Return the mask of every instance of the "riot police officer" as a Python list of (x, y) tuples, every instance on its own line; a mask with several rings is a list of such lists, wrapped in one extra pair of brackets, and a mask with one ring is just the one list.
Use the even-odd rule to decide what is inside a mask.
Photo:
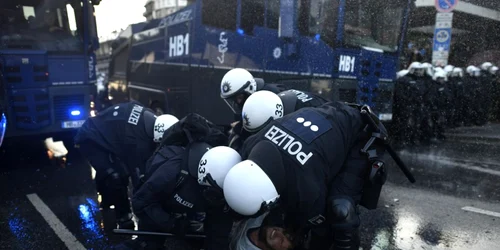
[(466, 112), (467, 103), (465, 103), (465, 99), (466, 91), (463, 77), (464, 77), (463, 69), (456, 67), (453, 71), (449, 81), (450, 83), (452, 94), (451, 101), (450, 105), (454, 106), (454, 110), (451, 123), (453, 128), (454, 127), (462, 126), (463, 120), (466, 116)]
[(101, 205), (106, 208), (113, 204), (119, 228), (134, 228), (127, 192), (128, 178), (131, 177), (135, 187), (138, 183), (138, 177), (143, 170), (146, 162), (156, 148), (156, 142), (160, 142), (164, 131), (179, 120), (173, 116), (167, 115), (156, 117), (152, 111), (135, 102), (128, 102), (109, 107), (94, 117), (88, 118), (79, 130), (74, 140), (81, 153), (89, 162), (96, 171), (96, 182), (97, 190), (101, 195), (103, 201)]
[[(274, 211), (278, 207), (284, 210), (286, 215), (284, 225), (298, 235), (311, 231), (317, 244), (310, 249), (328, 249), (332, 243), (334, 249), (359, 249), (359, 230), (360, 220), (357, 208), (358, 203), (372, 209), (376, 207), (383, 181), (375, 181), (376, 185), (371, 187), (371, 194), (363, 190), (370, 173), (370, 167), (376, 166), (381, 171), (371, 175), (384, 178), (383, 162), (384, 148), (377, 144), (366, 145), (370, 135), (359, 109), (337, 102), (330, 102), (316, 108), (304, 108), (278, 119), (269, 121), (265, 127), (245, 141), (241, 153), (244, 160), (231, 169), (224, 180), (224, 196), (231, 209), (244, 216), (257, 216), (268, 210)], [(267, 117), (272, 117), (276, 111), (281, 111), (281, 107), (275, 107), (270, 113)], [(384, 127), (380, 124), (383, 137), (387, 135)], [(365, 156), (361, 152), (365, 146), (369, 147)], [(331, 242), (323, 242), (319, 239), (327, 240)], [(370, 109), (365, 108), (365, 114)]]
[(479, 77), (481, 98), (480, 101), (481, 108), (479, 116), (479, 125), (484, 125), (489, 119), (490, 112), (492, 105), (494, 95), (493, 94), (495, 89), (493, 83), (493, 76), (490, 72), (490, 68), (493, 67), (493, 64), (489, 62), (484, 62), (480, 67), (481, 76)]
[(428, 95), (429, 95), (430, 109), (429, 109), (432, 122), (431, 131), (431, 139), (434, 141), (442, 140), (445, 139), (444, 133), (445, 127), (447, 123), (448, 113), (451, 99), (450, 92), (446, 83), (447, 73), (446, 71), (435, 71), (433, 85), (430, 89)]
[[(135, 213), (139, 219), (139, 230), (175, 233), (178, 238), (187, 233), (206, 234), (205, 249), (210, 250), (226, 249), (229, 243), (228, 238), (232, 223), (231, 217), (228, 216), (222, 192), (222, 186), (226, 175), (230, 168), (242, 160), (240, 156), (235, 150), (222, 145), (227, 144), (227, 138), (224, 133), (200, 116), (194, 114), (190, 114), (166, 131), (161, 145), (148, 162), (143, 183), (133, 197), (132, 204)], [(136, 239), (127, 241), (116, 248), (121, 249), (162, 249), (164, 238), (155, 236), (141, 236)]]
[[(305, 107), (317, 107), (327, 102), (327, 100), (321, 97), (308, 92), (292, 89), (279, 93), (278, 95), (266, 90), (256, 92), (249, 97), (246, 100), (242, 110), (242, 130), (237, 133), (237, 136), (232, 136), (229, 146), (237, 150), (240, 149), (244, 140), (254, 133), (262, 128), (269, 120), (269, 118), (267, 110), (273, 110), (273, 119), (277, 119), (283, 116)], [(282, 108), (280, 110), (276, 110), (277, 106)]]
[(251, 73), (244, 69), (240, 68), (236, 68), (227, 72), (224, 76), (221, 82), (220, 88), (221, 92), (221, 97), (231, 109), (236, 116), (237, 120), (241, 119), (240, 118), (242, 108), (245, 101), (250, 95), (258, 91), (263, 90), (267, 90), (272, 92), (277, 93), (281, 92), (285, 90), (283, 85), (275, 84), (266, 84), (263, 79), (258, 78), (254, 78)]
[(394, 104), (395, 112), (395, 122), (394, 126), (396, 135), (403, 144), (418, 144), (422, 136), (422, 128), (425, 128), (426, 114), (426, 108), (424, 100), (427, 88), (426, 79), (426, 69), (418, 62), (413, 62), (408, 69), (408, 73), (397, 80), (395, 88)]

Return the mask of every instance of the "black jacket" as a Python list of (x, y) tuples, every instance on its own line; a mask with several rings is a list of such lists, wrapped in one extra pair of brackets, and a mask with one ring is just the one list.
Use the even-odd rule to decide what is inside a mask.
[(156, 146), (153, 140), (153, 128), (155, 120), (154, 114), (150, 109), (143, 107), (139, 102), (129, 102), (115, 105), (108, 108), (100, 112), (94, 117), (88, 118), (79, 130), (75, 138), (75, 143), (81, 143), (87, 140), (93, 141), (119, 158), (124, 163), (128, 166), (129, 171), (138, 168), (142, 171), (146, 162), (155, 150)]
[[(325, 215), (326, 202), (329, 195), (330, 186), (334, 178), (341, 170), (364, 125), (359, 111), (344, 104), (336, 102), (331, 102), (316, 108), (305, 108), (272, 122), (259, 132), (246, 140), (241, 151), (242, 158), (253, 160), (263, 169), (270, 178), (280, 194), (280, 199), (289, 218), (293, 218), (293, 227), (305, 228), (315, 223), (314, 218), (318, 215)], [(263, 146), (261, 150), (251, 151), (260, 142)]]

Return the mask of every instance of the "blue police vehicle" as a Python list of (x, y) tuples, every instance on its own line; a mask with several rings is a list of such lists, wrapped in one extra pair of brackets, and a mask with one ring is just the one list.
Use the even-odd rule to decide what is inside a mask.
[(80, 127), (85, 120), (91, 113), (91, 102), (96, 90), (95, 51), (98, 47), (98, 43), (94, 13), (94, 5), (99, 4), (100, 0), (10, 0), (0, 2), (0, 91), (4, 92), (5, 97), (0, 99), (5, 109), (5, 113), (8, 120), (6, 137), (22, 136), (52, 133), (71, 130)]
[[(220, 98), (220, 82), (224, 74), (232, 68), (246, 68), (256, 77), (263, 78), (267, 82), (280, 83), (292, 88), (313, 92), (330, 99), (370, 105), (382, 120), (392, 120), (392, 92), (408, 18), (414, 0), (213, 0), (189, 1), (186, 7), (160, 20), (150, 20), (140, 32), (132, 34), (130, 40), (120, 47), (127, 48), (114, 56), (116, 64), (109, 66), (127, 74), (121, 82), (120, 89), (128, 91), (129, 97), (162, 112), (183, 116), (190, 112), (195, 112), (220, 125), (230, 123), (233, 118), (228, 107)], [(123, 65), (123, 58), (128, 58), (128, 65)]]

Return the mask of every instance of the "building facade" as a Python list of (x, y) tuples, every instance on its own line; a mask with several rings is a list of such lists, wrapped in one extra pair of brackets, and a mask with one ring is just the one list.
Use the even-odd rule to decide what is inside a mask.
[(143, 14), (144, 17), (149, 21), (149, 20), (162, 18), (176, 11), (181, 8), (186, 6), (188, 1), (186, 0), (147, 0), (145, 6), (144, 6), (146, 10)]

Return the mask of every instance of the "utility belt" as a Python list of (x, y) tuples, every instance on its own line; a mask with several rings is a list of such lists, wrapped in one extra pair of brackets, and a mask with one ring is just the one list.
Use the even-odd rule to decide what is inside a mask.
[(395, 152), (389, 145), (389, 137), (385, 128), (381, 122), (371, 110), (369, 106), (347, 103), (346, 104), (359, 110), (365, 125), (364, 132), (369, 133), (371, 136), (365, 145), (360, 151), (360, 153), (366, 156), (370, 163), (370, 170), (363, 187), (363, 192), (360, 203), (363, 206), (368, 209), (376, 209), (380, 195), (382, 187), (385, 183), (387, 178), (387, 171), (385, 165), (385, 163), (378, 154), (375, 146), (382, 146), (386, 152), (390, 154), (396, 163), (404, 173), (409, 180), (414, 184), (415, 180), (411, 173)]

